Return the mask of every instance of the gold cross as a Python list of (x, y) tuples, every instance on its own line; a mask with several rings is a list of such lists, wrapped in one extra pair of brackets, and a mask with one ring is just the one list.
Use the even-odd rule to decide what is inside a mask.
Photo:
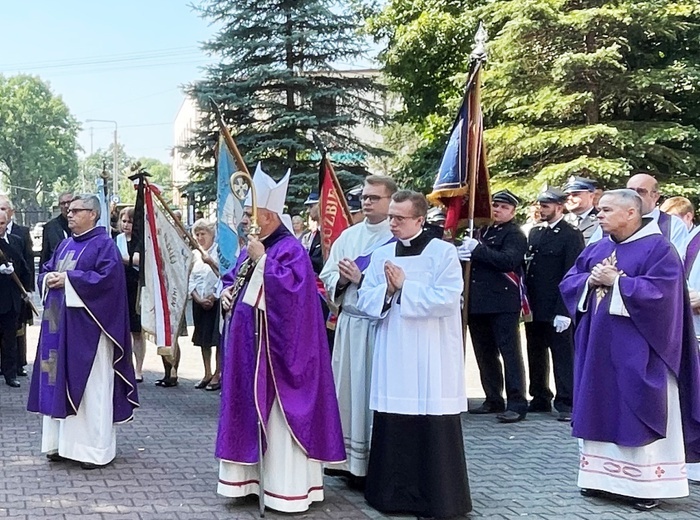
[(51, 349), (49, 352), (49, 360), (41, 360), (41, 372), (44, 372), (48, 374), (48, 385), (55, 385), (56, 380), (57, 364), (57, 350)]
[(58, 263), (56, 270), (58, 272), (62, 272), (69, 271), (74, 269), (77, 263), (77, 259), (73, 259), (75, 254), (76, 253), (72, 250), (67, 252), (64, 256)]
[(49, 332), (53, 334), (57, 332), (59, 327), (59, 320), (61, 307), (58, 299), (55, 297), (51, 299), (49, 306), (44, 309), (43, 317), (43, 321), (49, 321)]
[[(598, 307), (603, 298), (607, 295), (611, 288), (607, 286), (598, 286), (595, 291), (596, 296), (595, 299), (595, 311), (597, 312)], [(614, 250), (609, 257), (601, 261), (601, 265), (610, 265), (617, 268), (617, 263), (616, 250)], [(619, 270), (620, 276), (626, 276), (623, 271)]]

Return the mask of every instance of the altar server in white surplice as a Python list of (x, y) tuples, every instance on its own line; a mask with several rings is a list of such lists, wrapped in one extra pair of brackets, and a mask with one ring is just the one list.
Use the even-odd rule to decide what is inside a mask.
[(364, 313), (379, 319), (372, 363), (370, 407), (374, 412), (370, 455), (365, 494), (367, 502), (382, 513), (398, 513), (440, 518), (462, 515), (471, 510), (471, 505), (462, 437), (460, 413), (467, 409), (464, 375), (463, 339), (460, 311), (460, 299), (463, 287), (462, 270), (454, 246), (430, 236), (422, 228), (427, 212), (427, 202), (422, 194), (406, 190), (395, 193), (389, 208), (390, 229), (398, 241), (375, 250), (359, 291), (358, 308)]
[(395, 182), (390, 177), (370, 176), (365, 179), (361, 197), (364, 220), (344, 231), (332, 246), (329, 257), (320, 275), (330, 300), (341, 309), (336, 328), (332, 360), (333, 375), (340, 411), (347, 461), (331, 468), (349, 473), (349, 485), (361, 487), (367, 472), (371, 426), (371, 413), (369, 409), (369, 389), (372, 353), (377, 320), (357, 309), (358, 288), (372, 255), (376, 249), (394, 240), (387, 217), (391, 197), (397, 190)]

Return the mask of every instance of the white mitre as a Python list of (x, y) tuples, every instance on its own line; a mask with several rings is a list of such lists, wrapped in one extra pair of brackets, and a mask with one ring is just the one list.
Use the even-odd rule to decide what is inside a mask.
[[(275, 182), (268, 174), (264, 172), (259, 161), (253, 176), (253, 183), (255, 187), (258, 208), (263, 208), (281, 215), (283, 214), (291, 170), (290, 168), (285, 175), (279, 182)], [(250, 189), (245, 202), (245, 206), (252, 206), (252, 198)]]

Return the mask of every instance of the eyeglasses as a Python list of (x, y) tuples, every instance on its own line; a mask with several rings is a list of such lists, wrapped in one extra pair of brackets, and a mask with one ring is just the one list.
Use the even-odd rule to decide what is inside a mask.
[(60, 207), (61, 206), (66, 206), (70, 205), (71, 201), (72, 200), (67, 200), (69, 201), (65, 201), (59, 202)]
[(375, 203), (382, 199), (387, 198), (391, 198), (388, 196), (368, 195), (361, 195), (360, 198), (363, 201), (368, 202)]
[[(641, 196), (643, 197), (648, 195), (651, 192), (645, 188), (638, 187), (640, 188), (628, 188), (636, 192)], [(651, 193), (657, 192), (656, 191), (656, 190), (652, 190)]]
[(69, 208), (68, 211), (69, 214), (73, 213), (73, 214), (84, 211), (93, 211), (92, 209), (88, 208)]
[(410, 219), (416, 219), (421, 217), (413, 216), (407, 216), (393, 215), (389, 214), (388, 217), (389, 221), (394, 220), (399, 224), (402, 224), (405, 220)]

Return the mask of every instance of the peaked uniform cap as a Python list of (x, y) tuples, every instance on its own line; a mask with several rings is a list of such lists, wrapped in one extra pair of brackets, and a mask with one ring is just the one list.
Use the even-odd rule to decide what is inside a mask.
[(506, 203), (517, 207), (520, 203), (520, 199), (514, 194), (508, 190), (504, 189), (493, 194), (492, 198), (492, 202), (497, 202)]
[(580, 191), (585, 191), (594, 192), (597, 187), (597, 182), (591, 179), (575, 176), (571, 176), (568, 180), (564, 190), (567, 193), (575, 192)]
[[(257, 202), (258, 208), (263, 208), (281, 215), (283, 214), (291, 170), (288, 170), (284, 177), (277, 183), (263, 170), (259, 161), (253, 176), (253, 181), (256, 191)], [(252, 196), (250, 190), (246, 198), (245, 206), (252, 206)]]
[(542, 203), (552, 203), (563, 204), (567, 199), (567, 194), (559, 189), (553, 188), (548, 188), (540, 193), (537, 198), (537, 202)]

